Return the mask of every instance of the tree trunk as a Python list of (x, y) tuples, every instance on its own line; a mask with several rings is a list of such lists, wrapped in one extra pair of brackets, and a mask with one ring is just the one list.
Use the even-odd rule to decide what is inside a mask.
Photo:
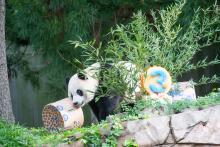
[(6, 54), (5, 35), (5, 0), (0, 0), (0, 118), (12, 122), (14, 122), (14, 115), (13, 115), (11, 99), (10, 94), (8, 77), (7, 68)]

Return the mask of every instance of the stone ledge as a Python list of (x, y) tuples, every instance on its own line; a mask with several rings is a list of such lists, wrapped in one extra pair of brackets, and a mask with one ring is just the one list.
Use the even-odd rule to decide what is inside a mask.
[[(156, 146), (167, 147), (173, 146), (176, 147), (203, 147), (216, 146), (220, 146), (220, 104), (203, 110), (197, 111), (190, 110), (185, 112), (168, 116), (163, 116), (155, 117), (150, 119), (136, 120), (131, 121), (123, 122), (124, 130), (122, 134), (118, 139), (118, 146), (122, 146), (126, 139), (134, 138), (140, 147)], [(77, 144), (73, 143), (72, 145), (67, 145), (67, 147), (74, 146), (84, 146), (77, 141)]]
[(174, 146), (172, 145), (187, 146), (196, 145), (200, 146), (204, 145), (208, 146), (215, 145), (220, 145), (220, 105), (212, 107), (203, 110), (197, 111), (189, 110), (189, 111), (169, 116), (161, 116), (153, 118), (146, 120), (138, 120), (126, 122), (125, 129), (126, 134), (122, 135), (118, 140), (122, 143), (126, 139), (131, 137), (135, 139), (140, 146), (152, 146), (161, 145)]

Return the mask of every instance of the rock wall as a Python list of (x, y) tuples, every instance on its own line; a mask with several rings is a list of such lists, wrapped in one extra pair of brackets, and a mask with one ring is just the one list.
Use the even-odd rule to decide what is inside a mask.
[(119, 139), (119, 145), (121, 146), (126, 139), (133, 138), (136, 140), (140, 147), (145, 146), (166, 146), (164, 147), (175, 146), (220, 146), (220, 106), (215, 106), (203, 110), (197, 111), (189, 111), (182, 113), (169, 116), (161, 116), (146, 120), (138, 120), (126, 122), (124, 125), (125, 127), (125, 131)]
[[(123, 123), (124, 129), (123, 133), (118, 139), (118, 146), (123, 146), (124, 141), (127, 139), (134, 138), (140, 147), (149, 147), (153, 146), (164, 147), (203, 147), (216, 146), (220, 146), (220, 105), (214, 106), (203, 110), (197, 111), (189, 110), (185, 112), (168, 116), (160, 116), (149, 119), (129, 121)], [(78, 146), (76, 147), (84, 146), (80, 142), (76, 142), (71, 145), (60, 145), (67, 147)]]

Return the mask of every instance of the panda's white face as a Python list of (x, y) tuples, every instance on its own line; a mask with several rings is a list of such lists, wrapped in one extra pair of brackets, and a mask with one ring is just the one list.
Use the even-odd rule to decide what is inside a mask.
[[(83, 71), (83, 73), (79, 73), (72, 76), (69, 81), (68, 86), (68, 97), (72, 99), (74, 108), (78, 108), (81, 107), (89, 102), (94, 98), (95, 94), (96, 91), (98, 87), (99, 81), (97, 77), (99, 75), (100, 69), (100, 63), (95, 63)], [(140, 83), (132, 80), (132, 75), (136, 75), (138, 80), (139, 76), (139, 73), (136, 73), (136, 66), (133, 64), (128, 62), (122, 61), (115, 65), (115, 67), (119, 68), (119, 72), (123, 66), (125, 69), (123, 70), (127, 70), (127, 74), (124, 75), (124, 79), (128, 86), (132, 88), (136, 88), (135, 89), (130, 95), (128, 92), (125, 92), (126, 97), (127, 97), (131, 98), (127, 101), (131, 102), (135, 102), (135, 95), (140, 92), (140, 88), (139, 87)]]
[(83, 73), (78, 73), (72, 76), (69, 81), (68, 86), (68, 97), (72, 99), (73, 103), (73, 106), (76, 108), (82, 107), (85, 104), (89, 102), (94, 98), (99, 82), (96, 76), (97, 75), (99, 71), (100, 65), (99, 63), (95, 63), (90, 67), (84, 70)]

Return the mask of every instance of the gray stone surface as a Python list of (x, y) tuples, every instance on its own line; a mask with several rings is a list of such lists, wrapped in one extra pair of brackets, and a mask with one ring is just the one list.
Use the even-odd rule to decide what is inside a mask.
[[(170, 130), (169, 127), (169, 117), (167, 116), (162, 116), (160, 117), (154, 118), (147, 120), (139, 120), (127, 122), (126, 127), (125, 125), (126, 131), (125, 129), (126, 135), (122, 136), (125, 138), (127, 138), (126, 136), (128, 135), (136, 140), (139, 145), (142, 146), (150, 146), (158, 144), (163, 144), (168, 136)], [(162, 123), (164, 124), (161, 124)]]
[(154, 108), (149, 108), (151, 109), (147, 108), (145, 109), (140, 113), (144, 115), (145, 115), (145, 114), (151, 118), (160, 116), (164, 116), (165, 114), (165, 113), (161, 107), (161, 110), (158, 110)]
[(170, 133), (167, 138), (166, 143), (169, 144), (173, 144), (174, 143), (174, 139), (171, 133)]
[[(200, 111), (200, 113), (203, 117), (204, 115), (204, 119), (198, 122), (191, 130), (184, 139), (179, 142), (182, 143), (187, 143), (206, 144), (213, 144), (220, 145), (220, 106), (216, 106), (214, 107)], [(195, 112), (191, 113), (194, 114)]]
[(129, 121), (124, 124), (125, 128), (123, 135), (119, 139), (119, 143), (129, 138), (134, 138), (140, 146), (172, 146), (179, 147), (210, 146), (220, 146), (220, 105), (212, 107), (203, 110), (197, 111), (189, 110), (179, 114), (175, 114), (170, 116), (164, 116), (154, 117), (150, 119), (146, 120), (141, 120)]
[[(140, 147), (149, 147), (153, 146), (164, 147), (205, 147), (220, 146), (220, 105), (217, 106), (211, 107), (203, 110), (197, 111), (190, 110), (182, 113), (169, 116), (164, 116), (154, 117), (150, 119), (137, 120), (124, 122), (121, 124), (125, 127), (123, 133), (118, 139), (118, 146), (123, 146), (124, 140), (134, 138)], [(81, 145), (79, 141), (78, 143), (79, 147)], [(74, 147), (76, 144), (73, 144)]]
[(187, 111), (187, 112), (174, 115), (171, 116), (171, 127), (174, 135), (177, 142), (181, 140), (192, 130), (194, 126), (201, 122), (207, 122), (210, 114), (210, 111), (206, 110), (202, 110), (204, 111)]

